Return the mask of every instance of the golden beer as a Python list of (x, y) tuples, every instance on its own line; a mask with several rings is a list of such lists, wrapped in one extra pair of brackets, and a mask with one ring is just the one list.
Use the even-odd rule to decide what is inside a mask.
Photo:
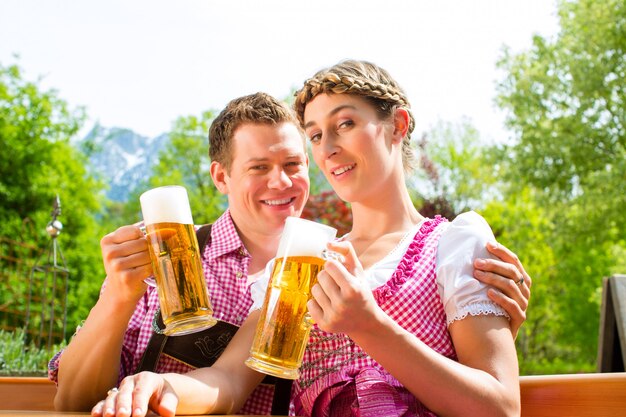
[(311, 288), (316, 284), (318, 273), (324, 268), (325, 260), (326, 244), (336, 236), (337, 230), (322, 224), (294, 217), (287, 217), (280, 240), (272, 272), (268, 280), (266, 292), (249, 357), (245, 362), (248, 367), (267, 374), (289, 379), (297, 379), (312, 323), (307, 308), (307, 302), (311, 297)]
[(184, 334), (186, 329), (195, 330), (197, 322), (202, 322), (203, 329), (217, 322), (212, 317), (213, 312), (210, 304), (199, 254), (198, 244), (193, 225), (165, 222), (145, 226), (150, 248), (150, 253), (156, 280), (163, 320), (166, 327), (165, 334)]
[(210, 303), (201, 263), (197, 239), (195, 232), (187, 193), (184, 187), (176, 186), (165, 186), (148, 190), (140, 196), (141, 205), (152, 264), (160, 303), (161, 313), (165, 327), (163, 331), (166, 335), (180, 335), (195, 332), (212, 326), (216, 323)]
[(311, 297), (311, 288), (316, 282), (317, 274), (323, 269), (325, 260), (317, 257), (307, 256), (288, 256), (290, 257), (276, 259), (257, 326), (255, 337), (250, 353), (250, 358), (245, 362), (248, 366), (265, 373), (283, 378), (297, 379), (312, 322), (308, 314), (307, 302)]

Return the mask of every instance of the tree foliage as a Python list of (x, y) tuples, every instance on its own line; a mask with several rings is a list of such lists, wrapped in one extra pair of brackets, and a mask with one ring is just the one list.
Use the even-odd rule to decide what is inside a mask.
[(302, 215), (303, 218), (329, 225), (337, 229), (337, 236), (339, 237), (344, 235), (350, 231), (352, 227), (352, 214), (348, 203), (341, 200), (333, 190), (323, 191), (316, 194), (311, 194), (303, 210)]
[(538, 363), (578, 363), (589, 370), (596, 359), (601, 278), (615, 272), (626, 245), (626, 195), (625, 191), (626, 167), (626, 4), (620, 0), (595, 1), (578, 0), (559, 2), (560, 32), (553, 40), (535, 36), (530, 50), (517, 54), (505, 51), (498, 65), (507, 74), (499, 85), (498, 104), (508, 112), (507, 125), (517, 134), (514, 143), (499, 150), (498, 156), (507, 163), (506, 176), (510, 185), (507, 202), (500, 207), (492, 206), (493, 211), (515, 216), (515, 203), (529, 207), (524, 214), (525, 223), (542, 229), (529, 238), (541, 251), (524, 248), (523, 241), (514, 238), (519, 223), (504, 221), (501, 228), (521, 245), (511, 247), (529, 256), (528, 268), (536, 268), (536, 278), (528, 325), (523, 335), (524, 342)]
[(409, 179), (409, 187), (413, 192), (413, 200), (424, 216), (431, 216), (438, 213), (452, 220), (458, 213), (482, 207), (497, 196), (497, 187), (498, 179), (495, 173), (501, 167), (491, 159), (491, 153), (485, 151), (489, 146), (481, 141), (479, 133), (469, 120), (465, 119), (458, 123), (440, 121), (417, 141), (420, 168), (415, 176)]
[[(99, 243), (92, 238), (101, 235), (95, 218), (102, 205), (97, 192), (102, 186), (86, 173), (84, 156), (72, 147), (69, 140), (79, 129), (84, 117), (83, 109), (70, 109), (54, 90), (42, 91), (36, 82), (31, 82), (24, 79), (18, 65), (0, 66), (0, 148), (4, 150), (0, 154), (0, 234), (27, 243), (35, 244), (43, 250), (47, 250), (49, 238), (45, 231), (46, 224), (51, 220), (51, 211), (57, 194), (60, 198), (62, 210), (59, 219), (64, 225), (63, 231), (58, 238), (71, 273), (69, 302), (70, 323), (76, 323), (78, 317), (86, 314), (82, 297), (93, 298), (94, 291), (93, 276), (100, 276)], [(27, 222), (34, 226), (27, 233), (22, 226)]]
[[(499, 86), (499, 104), (508, 111), (508, 125), (517, 134), (518, 142), (510, 148), (515, 162), (509, 174), (520, 177), (528, 183), (545, 190), (546, 203), (565, 202), (585, 206), (584, 222), (602, 230), (595, 230), (607, 239), (624, 238), (626, 229), (626, 194), (623, 189), (626, 176), (626, 54), (626, 3), (620, 0), (595, 1), (591, 0), (561, 1), (559, 10), (561, 30), (555, 40), (535, 36), (531, 50), (515, 55), (505, 52), (498, 65), (508, 74)], [(622, 192), (607, 193), (608, 189)], [(613, 229), (621, 230), (618, 237)]]
[(139, 195), (147, 189), (165, 185), (184, 185), (189, 195), (194, 222), (199, 225), (214, 222), (226, 207), (227, 203), (226, 198), (215, 188), (210, 175), (210, 160), (208, 154), (208, 133), (210, 125), (214, 117), (214, 111), (205, 111), (199, 116), (188, 116), (180, 117), (174, 122), (172, 130), (169, 134), (170, 142), (159, 154), (159, 162), (154, 168), (153, 173), (146, 184), (139, 184), (129, 199), (123, 211), (127, 213), (139, 213)]

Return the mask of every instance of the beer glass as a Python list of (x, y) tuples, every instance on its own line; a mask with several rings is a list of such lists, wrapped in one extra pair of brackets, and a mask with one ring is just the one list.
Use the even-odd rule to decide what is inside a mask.
[(328, 226), (295, 217), (288, 217), (281, 238), (256, 330), (255, 336), (246, 365), (260, 372), (287, 379), (297, 379), (312, 322), (306, 305), (311, 296), (311, 288), (315, 284), (317, 275), (323, 268), (326, 256), (326, 243), (335, 238), (337, 230)]
[(180, 186), (165, 186), (146, 191), (139, 197), (145, 226), (146, 237), (149, 243), (149, 251), (153, 267), (163, 321), (165, 325), (163, 332), (167, 335), (181, 335), (203, 330), (216, 324), (210, 302), (201, 263), (199, 250), (186, 189)]

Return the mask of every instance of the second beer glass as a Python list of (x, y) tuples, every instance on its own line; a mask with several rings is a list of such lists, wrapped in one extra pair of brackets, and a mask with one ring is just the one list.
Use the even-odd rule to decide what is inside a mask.
[(295, 217), (288, 217), (282, 234), (274, 264), (249, 357), (245, 363), (252, 369), (271, 375), (289, 379), (297, 379), (312, 322), (308, 313), (307, 302), (311, 297), (311, 288), (315, 283), (318, 272), (322, 270), (325, 262), (326, 244), (336, 237), (337, 230), (328, 226)]
[(187, 193), (184, 187), (176, 186), (164, 186), (147, 191), (140, 196), (142, 211), (160, 304), (161, 314), (166, 328), (162, 331), (167, 335), (179, 335), (191, 333), (213, 326), (216, 322), (210, 302), (201, 263), (197, 239), (194, 227)]

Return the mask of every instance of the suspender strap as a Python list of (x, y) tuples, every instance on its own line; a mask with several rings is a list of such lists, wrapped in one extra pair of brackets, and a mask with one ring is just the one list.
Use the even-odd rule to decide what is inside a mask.
[(136, 373), (144, 371), (148, 371), (155, 372), (158, 361), (161, 355), (168, 338), (165, 334), (153, 332), (146, 349), (138, 366), (135, 372)]
[(288, 379), (276, 378), (271, 414), (276, 415), (281, 415), (285, 416), (289, 415), (289, 409), (291, 390), (293, 381)]
[(199, 246), (200, 256), (202, 257), (205, 247), (210, 244), (211, 240), (211, 224), (200, 227), (196, 232), (196, 234)]

